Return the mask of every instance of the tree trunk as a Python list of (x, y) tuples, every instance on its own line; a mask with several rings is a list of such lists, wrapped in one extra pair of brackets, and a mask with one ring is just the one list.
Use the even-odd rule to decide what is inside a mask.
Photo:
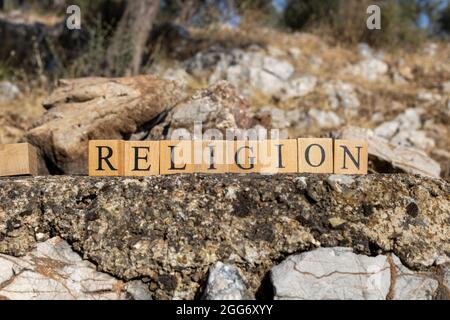
[(160, 0), (134, 0), (127, 2), (125, 11), (119, 23), (114, 35), (108, 51), (108, 65), (113, 75), (133, 75), (138, 74), (142, 63), (142, 57), (145, 51), (145, 45), (157, 14), (159, 10)]

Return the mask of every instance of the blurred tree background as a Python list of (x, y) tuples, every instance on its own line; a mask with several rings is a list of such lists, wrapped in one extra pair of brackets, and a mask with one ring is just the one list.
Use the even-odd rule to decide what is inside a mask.
[[(105, 75), (138, 74), (143, 66), (151, 62), (160, 46), (154, 44), (164, 42), (171, 44), (171, 37), (189, 39), (188, 27), (206, 28), (215, 24), (228, 25), (231, 29), (241, 26), (244, 30), (248, 25), (277, 28), (287, 32), (305, 31), (315, 33), (330, 41), (350, 45), (365, 42), (372, 46), (389, 49), (402, 48), (417, 48), (425, 38), (448, 39), (450, 32), (450, 4), (448, 0), (296, 0), (143, 0), (139, 1), (123, 0), (27, 0), (0, 0), (0, 14), (6, 14), (19, 10), (37, 12), (43, 14), (53, 13), (61, 17), (61, 23), (55, 27), (40, 26), (29, 27), (34, 36), (22, 41), (36, 41), (33, 46), (43, 57), (41, 63), (31, 62), (29, 68), (39, 72), (59, 75), (63, 72), (72, 76), (80, 76), (92, 74)], [(11, 27), (1, 18), (0, 29), (3, 45), (2, 51), (15, 51), (15, 60), (0, 51), (0, 59), (2, 63), (27, 65), (26, 58), (19, 55), (21, 48), (17, 48), (20, 37), (9, 40), (4, 37), (6, 29)], [(77, 32), (68, 32), (64, 27), (65, 10), (69, 4), (80, 5), (82, 14), (82, 30)], [(367, 7), (374, 3), (381, 7), (382, 30), (370, 30), (366, 29)]]

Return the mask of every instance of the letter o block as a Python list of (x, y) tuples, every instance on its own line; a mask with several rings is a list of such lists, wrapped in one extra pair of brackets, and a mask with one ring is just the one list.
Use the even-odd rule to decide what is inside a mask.
[(299, 172), (304, 173), (333, 173), (333, 140), (328, 138), (299, 138), (298, 141), (298, 150)]

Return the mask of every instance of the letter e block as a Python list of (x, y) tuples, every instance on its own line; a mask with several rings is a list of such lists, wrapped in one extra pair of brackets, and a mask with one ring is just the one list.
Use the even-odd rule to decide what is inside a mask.
[(335, 140), (334, 145), (334, 173), (339, 174), (367, 174), (368, 166), (368, 145), (367, 141), (345, 140)]
[(37, 175), (38, 167), (37, 153), (35, 148), (31, 145), (27, 143), (21, 143), (17, 144), (10, 144), (0, 145), (0, 176), (10, 176), (33, 175)]
[(328, 138), (299, 138), (298, 141), (298, 166), (299, 172), (304, 173), (333, 173), (333, 140)]
[(159, 174), (159, 155), (160, 149), (159, 141), (125, 141), (124, 151), (125, 155), (124, 174), (126, 176), (146, 176), (155, 175)]
[(89, 176), (122, 176), (124, 173), (124, 142), (120, 140), (91, 140), (89, 143)]
[(195, 172), (195, 167), (193, 153), (193, 141), (183, 140), (167, 140), (163, 141), (160, 141), (160, 173), (163, 174), (191, 173)]
[(296, 139), (283, 139), (281, 140), (273, 140), (259, 141), (258, 146), (258, 160), (259, 172), (268, 174), (285, 173), (294, 173), (298, 171), (298, 164), (297, 141)]

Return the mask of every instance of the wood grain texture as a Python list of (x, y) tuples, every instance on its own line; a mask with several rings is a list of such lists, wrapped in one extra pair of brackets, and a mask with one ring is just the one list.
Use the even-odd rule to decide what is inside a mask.
[(367, 174), (368, 166), (368, 145), (367, 141), (347, 140), (338, 140), (340, 139), (334, 141), (334, 173), (339, 174)]
[(159, 163), (160, 157), (159, 153), (160, 145), (160, 141), (126, 141), (124, 147), (124, 176), (148, 176), (155, 175), (159, 174), (159, 169), (160, 165)]
[(168, 140), (164, 141), (160, 141), (160, 174), (170, 174), (191, 173), (195, 172), (195, 167), (193, 153), (193, 141), (187, 141), (179, 140), (173, 141)]
[(124, 142), (120, 140), (91, 140), (89, 143), (89, 158), (88, 163), (90, 176), (124, 176)]
[(214, 140), (210, 141), (194, 141), (194, 148), (195, 172), (206, 173), (224, 173), (228, 172), (229, 166), (227, 162), (227, 152), (226, 154), (227, 146), (227, 142), (222, 140)]
[(0, 176), (10, 176), (33, 175), (37, 175), (38, 171), (38, 164), (37, 151), (31, 144), (27, 143), (21, 143), (17, 144), (10, 144), (0, 145)]
[(294, 173), (298, 171), (298, 164), (297, 139), (284, 139), (282, 140), (273, 140), (259, 141), (258, 146), (258, 158), (259, 172), (264, 174), (265, 173), (271, 174), (280, 173)]
[(328, 138), (299, 138), (298, 141), (298, 171), (302, 173), (333, 173), (333, 140)]

